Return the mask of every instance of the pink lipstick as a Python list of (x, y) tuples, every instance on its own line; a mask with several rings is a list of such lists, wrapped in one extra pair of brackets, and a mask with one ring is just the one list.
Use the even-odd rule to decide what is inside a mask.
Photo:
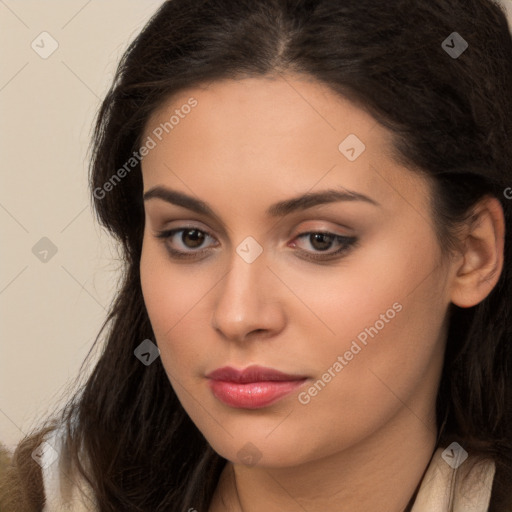
[(257, 409), (270, 405), (297, 389), (307, 380), (306, 376), (288, 374), (269, 368), (253, 365), (241, 371), (231, 367), (222, 367), (210, 373), (206, 376), (209, 380), (210, 387), (215, 397), (224, 403), (235, 408)]

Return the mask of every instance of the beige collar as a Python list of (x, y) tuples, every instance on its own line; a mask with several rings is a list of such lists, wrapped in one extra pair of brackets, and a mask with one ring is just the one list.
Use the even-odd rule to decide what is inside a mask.
[(434, 454), (423, 479), (411, 512), (487, 512), (489, 505), (495, 471), (495, 463), (488, 460), (479, 460), (472, 466), (475, 459), (470, 456), (455, 470), (443, 457), (443, 449), (439, 447)]

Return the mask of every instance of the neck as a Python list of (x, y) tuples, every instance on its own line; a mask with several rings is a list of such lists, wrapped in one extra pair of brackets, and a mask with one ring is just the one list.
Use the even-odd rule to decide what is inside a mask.
[(359, 512), (374, 510), (385, 512), (406, 512), (432, 456), (436, 441), (435, 416), (425, 424), (407, 408), (403, 408), (386, 426), (355, 445), (321, 459), (313, 460), (292, 468), (250, 467), (228, 462), (222, 473), (209, 512), (280, 512), (284, 510), (292, 512), (335, 512), (341, 509)]

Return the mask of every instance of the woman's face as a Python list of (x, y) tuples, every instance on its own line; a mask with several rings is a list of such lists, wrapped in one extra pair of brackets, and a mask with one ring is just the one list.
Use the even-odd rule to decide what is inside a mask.
[[(149, 149), (142, 163), (146, 218), (141, 265), (141, 281), (145, 301), (166, 373), (185, 410), (215, 450), (230, 461), (278, 467), (292, 466), (353, 447), (362, 441), (414, 422), (426, 431), (435, 428), (434, 404), (443, 358), (446, 310), (450, 302), (449, 266), (443, 263), (429, 208), (430, 188), (425, 179), (391, 160), (389, 134), (370, 115), (315, 81), (290, 75), (278, 79), (260, 78), (221, 81), (180, 93), (162, 106), (147, 123), (143, 139)], [(209, 377), (217, 369), (229, 367), (240, 371), (254, 365), (288, 374), (278, 382), (272, 372), (246, 374), (248, 383), (225, 371)]]

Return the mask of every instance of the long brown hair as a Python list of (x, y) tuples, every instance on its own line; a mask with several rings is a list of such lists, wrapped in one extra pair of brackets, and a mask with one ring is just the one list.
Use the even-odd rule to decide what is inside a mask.
[[(193, 508), (206, 512), (225, 460), (215, 453), (181, 407), (159, 360), (147, 367), (134, 356), (134, 349), (145, 339), (155, 340), (141, 292), (139, 270), (144, 222), (140, 163), (106, 191), (104, 186), (142, 145), (141, 134), (150, 115), (175, 92), (218, 79), (296, 72), (312, 76), (368, 111), (393, 134), (396, 159), (429, 175), (434, 183), (433, 214), (441, 247), (447, 250), (455, 244), (454, 226), (465, 219), (477, 201), (488, 193), (500, 199), (506, 216), (505, 265), (498, 283), (489, 296), (474, 308), (451, 308), (447, 348), (437, 404), (439, 447), (457, 439), (467, 451), (493, 458), (497, 468), (490, 511), (512, 510), (512, 256), (512, 201), (503, 194), (512, 184), (512, 40), (504, 11), (491, 0), (188, 0), (169, 0), (163, 4), (124, 54), (111, 87), (99, 111), (93, 139), (90, 180), (93, 203), (100, 222), (118, 240), (125, 264), (119, 291), (95, 344), (102, 343), (102, 353), (88, 380), (64, 409), (69, 454), (91, 485), (101, 511), (181, 512)], [(31, 437), (18, 448), (15, 473), (22, 487), (33, 466), (27, 447), (35, 446), (40, 437)], [(469, 44), (465, 52), (456, 58), (446, 52), (441, 43), (455, 31)], [(28, 497), (37, 511), (37, 489)], [(83, 453), (90, 462), (82, 467)]]

